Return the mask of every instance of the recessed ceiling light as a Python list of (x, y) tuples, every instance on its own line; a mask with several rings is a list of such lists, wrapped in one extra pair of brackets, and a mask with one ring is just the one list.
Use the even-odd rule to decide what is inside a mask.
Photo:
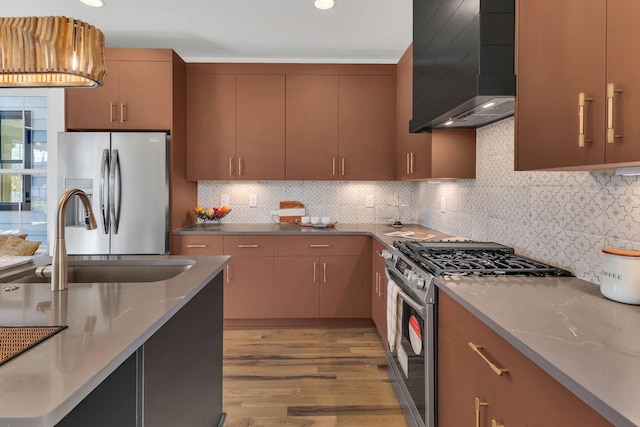
[(325, 10), (330, 9), (335, 5), (334, 0), (315, 0), (314, 2), (314, 6), (319, 9), (321, 10)]
[(79, 0), (84, 4), (93, 7), (99, 8), (104, 6), (104, 2), (101, 0)]

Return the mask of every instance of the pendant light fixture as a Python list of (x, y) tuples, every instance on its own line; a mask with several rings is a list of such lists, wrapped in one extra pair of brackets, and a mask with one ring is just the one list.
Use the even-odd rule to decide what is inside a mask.
[(102, 85), (107, 72), (104, 54), (104, 37), (102, 32), (93, 26), (75, 19), (64, 17), (15, 17), (11, 18), (0, 18), (0, 87), (97, 87)]
[(315, 0), (314, 2), (314, 6), (318, 9), (322, 10), (326, 10), (331, 9), (334, 5), (334, 0)]

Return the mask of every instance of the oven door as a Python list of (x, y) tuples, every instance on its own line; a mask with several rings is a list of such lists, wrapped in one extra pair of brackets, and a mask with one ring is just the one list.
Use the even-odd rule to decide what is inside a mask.
[(399, 322), (397, 348), (391, 353), (392, 367), (398, 382), (399, 389), (417, 426), (422, 427), (435, 427), (435, 363), (434, 308), (432, 304), (421, 304), (416, 301), (403, 290), (404, 285), (401, 277), (387, 268), (387, 278), (399, 285), (396, 315)]

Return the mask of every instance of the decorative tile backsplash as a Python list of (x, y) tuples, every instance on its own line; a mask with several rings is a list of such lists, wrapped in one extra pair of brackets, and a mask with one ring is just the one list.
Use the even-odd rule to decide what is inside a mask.
[[(296, 200), (302, 202), (309, 216), (329, 216), (333, 220), (349, 223), (384, 223), (396, 214), (396, 209), (388, 205), (395, 203), (398, 195), (400, 198), (401, 207), (401, 215), (404, 222), (417, 222), (415, 191), (415, 185), (410, 183), (393, 182), (325, 181), (240, 181), (236, 182), (200, 181), (198, 185), (198, 203), (204, 207), (220, 205), (220, 195), (229, 195), (229, 204), (233, 210), (223, 221), (234, 223), (264, 223), (274, 221), (269, 212), (279, 209), (279, 201)], [(256, 195), (258, 204), (256, 208), (249, 207), (249, 195)], [(367, 195), (373, 195), (374, 208), (366, 207)]]
[[(494, 241), (515, 247), (517, 251), (526, 255), (570, 270), (579, 277), (598, 283), (602, 265), (601, 248), (606, 247), (640, 249), (640, 182), (636, 176), (616, 176), (614, 170), (587, 172), (514, 172), (514, 120), (511, 118), (479, 129), (477, 135), (477, 180), (462, 180), (434, 185), (423, 182), (417, 185), (419, 218), (421, 224), (455, 235), (477, 239)], [(445, 200), (445, 213), (439, 211), (442, 196)]]
[[(202, 181), (198, 183), (198, 203), (203, 206), (219, 206), (221, 195), (228, 194), (233, 212), (223, 221), (237, 223), (272, 222), (270, 211), (278, 209), (280, 200), (299, 200), (304, 204), (308, 213), (315, 216), (329, 216), (341, 222), (358, 223), (389, 223), (396, 214), (392, 205), (400, 195), (402, 222), (415, 222), (454, 235), (481, 240), (493, 241), (512, 246), (520, 253), (570, 270), (579, 277), (598, 283), (602, 265), (601, 249), (606, 246), (640, 250), (640, 179), (632, 176), (616, 176), (613, 170), (590, 172), (514, 172), (514, 119), (509, 119), (477, 129), (477, 179), (439, 183), (296, 181), (240, 181), (236, 182)], [(257, 195), (257, 208), (249, 208), (249, 195)], [(366, 208), (366, 195), (374, 195), (374, 208)], [(441, 212), (443, 198), (445, 212)]]

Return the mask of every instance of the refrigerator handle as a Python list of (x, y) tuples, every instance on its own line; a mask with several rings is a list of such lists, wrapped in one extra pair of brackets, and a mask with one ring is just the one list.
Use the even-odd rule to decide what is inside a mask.
[(109, 197), (110, 201), (110, 208), (111, 218), (113, 221), (113, 234), (117, 234), (118, 232), (120, 216), (121, 194), (121, 175), (118, 151), (119, 150), (115, 149), (112, 152), (112, 158), (109, 179), (109, 189), (110, 193)]
[(100, 171), (100, 182), (99, 195), (100, 211), (102, 227), (104, 234), (108, 234), (109, 230), (109, 197), (107, 196), (105, 204), (105, 185), (107, 182), (109, 171), (110, 166), (109, 155), (109, 150), (104, 148), (103, 152)]

